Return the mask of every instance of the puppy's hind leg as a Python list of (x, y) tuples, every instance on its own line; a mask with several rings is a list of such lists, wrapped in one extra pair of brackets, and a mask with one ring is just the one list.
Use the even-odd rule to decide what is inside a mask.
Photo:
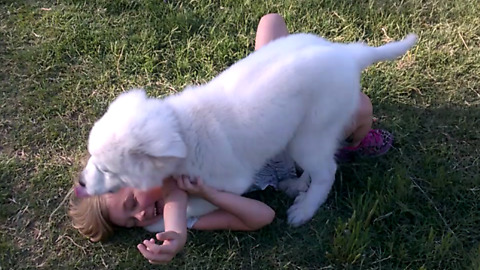
[(281, 191), (285, 192), (288, 196), (292, 198), (297, 196), (300, 192), (304, 192), (307, 191), (310, 183), (310, 177), (308, 173), (304, 171), (299, 178), (292, 178), (285, 180), (281, 181), (278, 186)]
[[(304, 174), (310, 175), (311, 183), (306, 192), (301, 192), (296, 198), (293, 205), (288, 210), (288, 222), (294, 226), (299, 226), (311, 219), (321, 204), (325, 202), (327, 198), (335, 179), (335, 174), (337, 166), (334, 159), (334, 152), (336, 148), (335, 139), (325, 141), (321, 144), (316, 140), (310, 140), (302, 138), (297, 145), (292, 145), (292, 156), (299, 165), (305, 170)], [(304, 143), (308, 141), (317, 141), (316, 145), (308, 145)]]
[[(293, 205), (288, 210), (288, 222), (294, 226), (299, 226), (305, 223), (311, 219), (318, 209), (326, 200), (333, 184), (335, 179), (335, 170), (329, 169), (322, 166), (318, 166), (323, 168), (314, 169), (311, 173), (311, 177), (312, 181), (307, 191), (305, 192), (301, 192), (296, 198)], [(328, 167), (336, 166), (335, 162), (332, 158)]]

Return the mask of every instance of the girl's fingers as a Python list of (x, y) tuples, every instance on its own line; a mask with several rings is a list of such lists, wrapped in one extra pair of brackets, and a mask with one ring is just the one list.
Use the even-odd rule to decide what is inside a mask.
[(172, 256), (170, 254), (166, 253), (152, 253), (151, 251), (147, 250), (147, 248), (144, 244), (141, 244), (137, 245), (137, 248), (144, 257), (149, 260), (150, 263), (155, 264), (163, 264), (169, 262), (172, 258)]
[(194, 188), (189, 178), (188, 177), (184, 177), (183, 179), (183, 183), (186, 189), (190, 190)]
[(184, 190), (186, 189), (184, 183), (183, 184), (183, 180), (182, 178), (178, 178), (177, 181), (177, 185), (180, 189)]
[(155, 244), (155, 241), (149, 240), (144, 240), (142, 243), (147, 249), (150, 252), (155, 253), (159, 253), (161, 249), (159, 248), (162, 246)]
[(199, 187), (203, 186), (203, 181), (200, 177), (190, 178), (189, 176), (183, 175), (182, 176), (176, 177), (177, 186), (182, 190), (189, 192), (198, 192)]
[(173, 254), (175, 253), (174, 246), (170, 245), (161, 245), (155, 244), (155, 241), (149, 241), (145, 240), (142, 244), (146, 247), (147, 251), (148, 251), (155, 254)]
[(166, 232), (158, 233), (156, 235), (157, 240), (162, 241), (170, 240), (174, 240), (178, 237), (178, 233), (177, 233), (173, 231), (164, 231)]

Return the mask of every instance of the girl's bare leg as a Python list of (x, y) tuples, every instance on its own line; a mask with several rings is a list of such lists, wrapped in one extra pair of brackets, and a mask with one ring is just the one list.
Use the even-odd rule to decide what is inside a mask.
[(346, 141), (348, 145), (354, 147), (360, 144), (360, 143), (370, 131), (372, 127), (373, 119), (373, 107), (370, 100), (368, 96), (361, 92), (360, 93), (360, 105), (355, 114), (353, 124), (345, 130), (346, 137)]
[(260, 21), (257, 28), (255, 43), (255, 50), (259, 49), (271, 41), (281, 37), (286, 36), (289, 34), (284, 20), (279, 14), (275, 14), (271, 13), (273, 14), (268, 14), (263, 16)]

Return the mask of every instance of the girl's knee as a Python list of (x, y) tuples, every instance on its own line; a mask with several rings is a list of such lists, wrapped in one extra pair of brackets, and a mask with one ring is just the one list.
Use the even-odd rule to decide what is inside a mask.
[(259, 24), (265, 24), (265, 23), (269, 24), (273, 24), (284, 23), (284, 20), (282, 16), (276, 13), (271, 13), (264, 15), (260, 20)]
[(359, 107), (357, 110), (357, 119), (371, 119), (373, 116), (373, 106), (369, 97), (363, 93), (360, 93), (360, 102)]
[(260, 20), (259, 24), (258, 24), (255, 42), (255, 50), (259, 49), (268, 43), (280, 37), (288, 35), (288, 31), (283, 17), (276, 13), (272, 13), (263, 16)]
[(360, 92), (360, 103), (355, 115), (354, 119), (354, 123), (346, 130), (348, 135), (346, 135), (352, 137), (354, 142), (363, 139), (362, 135), (366, 135), (366, 133), (371, 128), (373, 120), (373, 107), (371, 102), (368, 96)]

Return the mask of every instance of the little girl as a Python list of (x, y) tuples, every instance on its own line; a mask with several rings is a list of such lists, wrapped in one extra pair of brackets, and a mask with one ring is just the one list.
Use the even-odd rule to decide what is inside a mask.
[[(179, 224), (171, 224), (175, 229), (155, 235), (157, 240), (165, 242), (161, 245), (156, 245), (154, 239), (146, 240), (137, 246), (142, 255), (152, 263), (164, 263), (170, 261), (184, 244), (186, 240), (186, 227), (201, 230), (215, 230), (220, 229), (250, 231), (259, 229), (271, 223), (275, 215), (271, 208), (262, 202), (237, 195), (216, 190), (203, 184), (201, 179), (193, 180), (186, 178), (164, 180), (164, 186), (160, 189), (153, 189), (145, 192), (131, 188), (124, 188), (114, 194), (108, 194), (80, 199), (73, 197), (70, 205), (69, 214), (72, 219), (74, 227), (93, 241), (105, 240), (112, 235), (114, 226), (125, 227), (143, 227), (157, 232), (152, 226), (157, 223), (162, 215), (174, 215), (178, 213), (172, 210), (186, 207), (186, 193), (201, 197), (217, 206), (218, 210), (200, 217), (185, 220), (185, 216), (179, 216), (175, 219)], [(370, 99), (364, 93), (358, 93), (361, 95), (359, 108), (356, 113), (353, 124), (345, 132), (345, 147), (337, 151), (337, 161), (342, 162), (350, 161), (356, 157), (375, 157), (385, 154), (391, 147), (394, 138), (389, 132), (372, 128), (373, 111)], [(279, 181), (297, 176), (294, 162), (286, 155), (280, 154), (267, 163), (264, 167), (255, 177), (255, 183), (251, 190), (262, 190), (269, 186), (276, 188)], [(288, 35), (288, 31), (282, 17), (277, 14), (269, 14), (262, 17), (258, 26), (254, 49), (258, 49), (273, 40)], [(175, 204), (171, 204), (171, 197), (176, 197)]]

